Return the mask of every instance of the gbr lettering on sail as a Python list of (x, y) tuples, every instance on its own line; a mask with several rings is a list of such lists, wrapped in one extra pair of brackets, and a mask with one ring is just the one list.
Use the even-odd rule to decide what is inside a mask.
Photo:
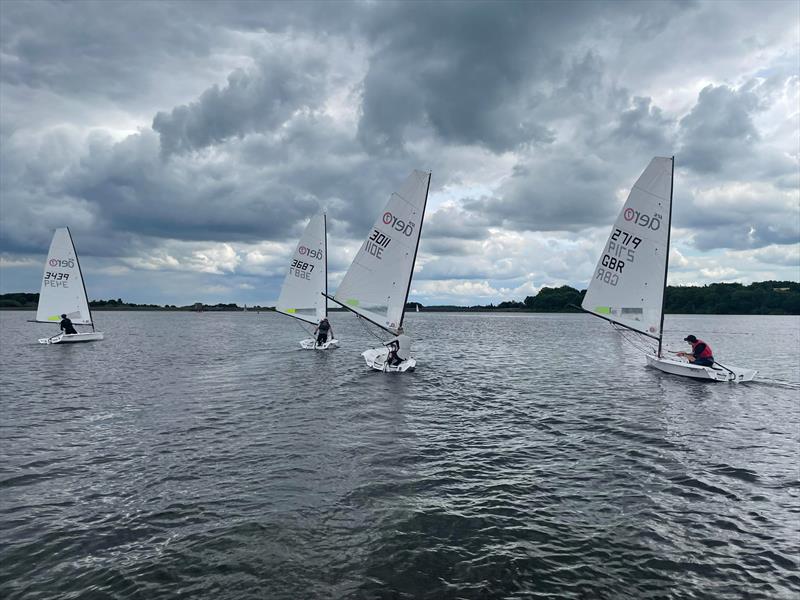
[[(615, 226), (596, 272), (595, 278), (613, 286), (617, 285), (626, 265), (635, 262), (636, 252), (642, 242), (642, 238)], [(660, 214), (648, 215), (629, 207), (624, 210), (623, 215), (624, 220), (645, 230), (656, 231), (660, 229), (664, 217)]]

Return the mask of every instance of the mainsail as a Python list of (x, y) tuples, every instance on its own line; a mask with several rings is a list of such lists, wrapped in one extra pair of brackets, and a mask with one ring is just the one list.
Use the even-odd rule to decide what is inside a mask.
[(275, 310), (315, 325), (323, 318), (327, 316), (327, 298), (323, 295), (327, 290), (327, 265), (326, 220), (325, 214), (318, 214), (311, 219), (294, 252)]
[(582, 303), (583, 309), (611, 321), (657, 339), (661, 337), (663, 303), (668, 252), (672, 191), (673, 158), (655, 157), (650, 163), (634, 185), (611, 232)]
[(68, 228), (60, 228), (55, 230), (45, 265), (35, 321), (60, 323), (61, 314), (65, 314), (74, 324), (91, 325), (92, 319), (77, 254)]
[(385, 208), (373, 226), (338, 288), (334, 299), (350, 310), (394, 334), (402, 323), (423, 221), (431, 174), (414, 170), (398, 191), (392, 194)]

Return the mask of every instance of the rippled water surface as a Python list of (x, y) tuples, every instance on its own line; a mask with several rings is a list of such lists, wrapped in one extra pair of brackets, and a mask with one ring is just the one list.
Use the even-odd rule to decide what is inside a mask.
[(667, 317), (666, 329), (676, 349), (687, 332), (710, 341), (720, 361), (759, 368), (762, 380), (748, 385), (701, 383), (647, 369), (643, 356), (602, 321), (583, 315), (496, 315), (410, 314), (407, 320), (419, 365), (414, 374), (369, 373), (359, 353), (376, 342), (351, 315), (334, 313), (331, 320), (343, 348), (327, 353), (298, 350), (302, 333), (294, 321), (272, 313), (97, 313), (107, 340), (94, 344), (39, 346), (35, 339), (53, 333), (48, 326), (24, 322), (32, 314), (3, 311), (1, 355), (0, 596), (4, 598), (292, 598), (798, 598), (800, 534), (800, 407), (800, 320), (796, 317)]

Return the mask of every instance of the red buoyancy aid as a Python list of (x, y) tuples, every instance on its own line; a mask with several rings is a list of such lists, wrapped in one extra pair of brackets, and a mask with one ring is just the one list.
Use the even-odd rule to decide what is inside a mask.
[(698, 355), (694, 358), (713, 358), (712, 350), (710, 346), (702, 340), (698, 339), (692, 345), (693, 351), (697, 345), (701, 344), (705, 344), (705, 349)]

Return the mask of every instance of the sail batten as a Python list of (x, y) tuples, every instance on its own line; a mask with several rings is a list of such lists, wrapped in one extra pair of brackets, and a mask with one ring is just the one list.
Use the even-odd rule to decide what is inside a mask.
[(596, 267), (582, 304), (582, 309), (657, 339), (661, 337), (663, 302), (668, 252), (672, 183), (672, 158), (655, 157), (635, 183), (613, 227)]
[(334, 296), (334, 300), (356, 313), (389, 331), (396, 332), (402, 323), (422, 226), (430, 181), (430, 172), (413, 171), (398, 191), (392, 193), (383, 211), (376, 221), (356, 255)]
[(44, 269), (36, 317), (36, 322), (59, 323), (63, 313), (76, 325), (92, 325), (92, 318), (76, 251), (68, 228), (58, 228), (54, 232)]
[(314, 325), (318, 324), (321, 319), (327, 316), (327, 301), (323, 294), (326, 290), (327, 281), (326, 230), (326, 219), (324, 213), (313, 217), (309, 222), (293, 253), (275, 310), (279, 312)]

